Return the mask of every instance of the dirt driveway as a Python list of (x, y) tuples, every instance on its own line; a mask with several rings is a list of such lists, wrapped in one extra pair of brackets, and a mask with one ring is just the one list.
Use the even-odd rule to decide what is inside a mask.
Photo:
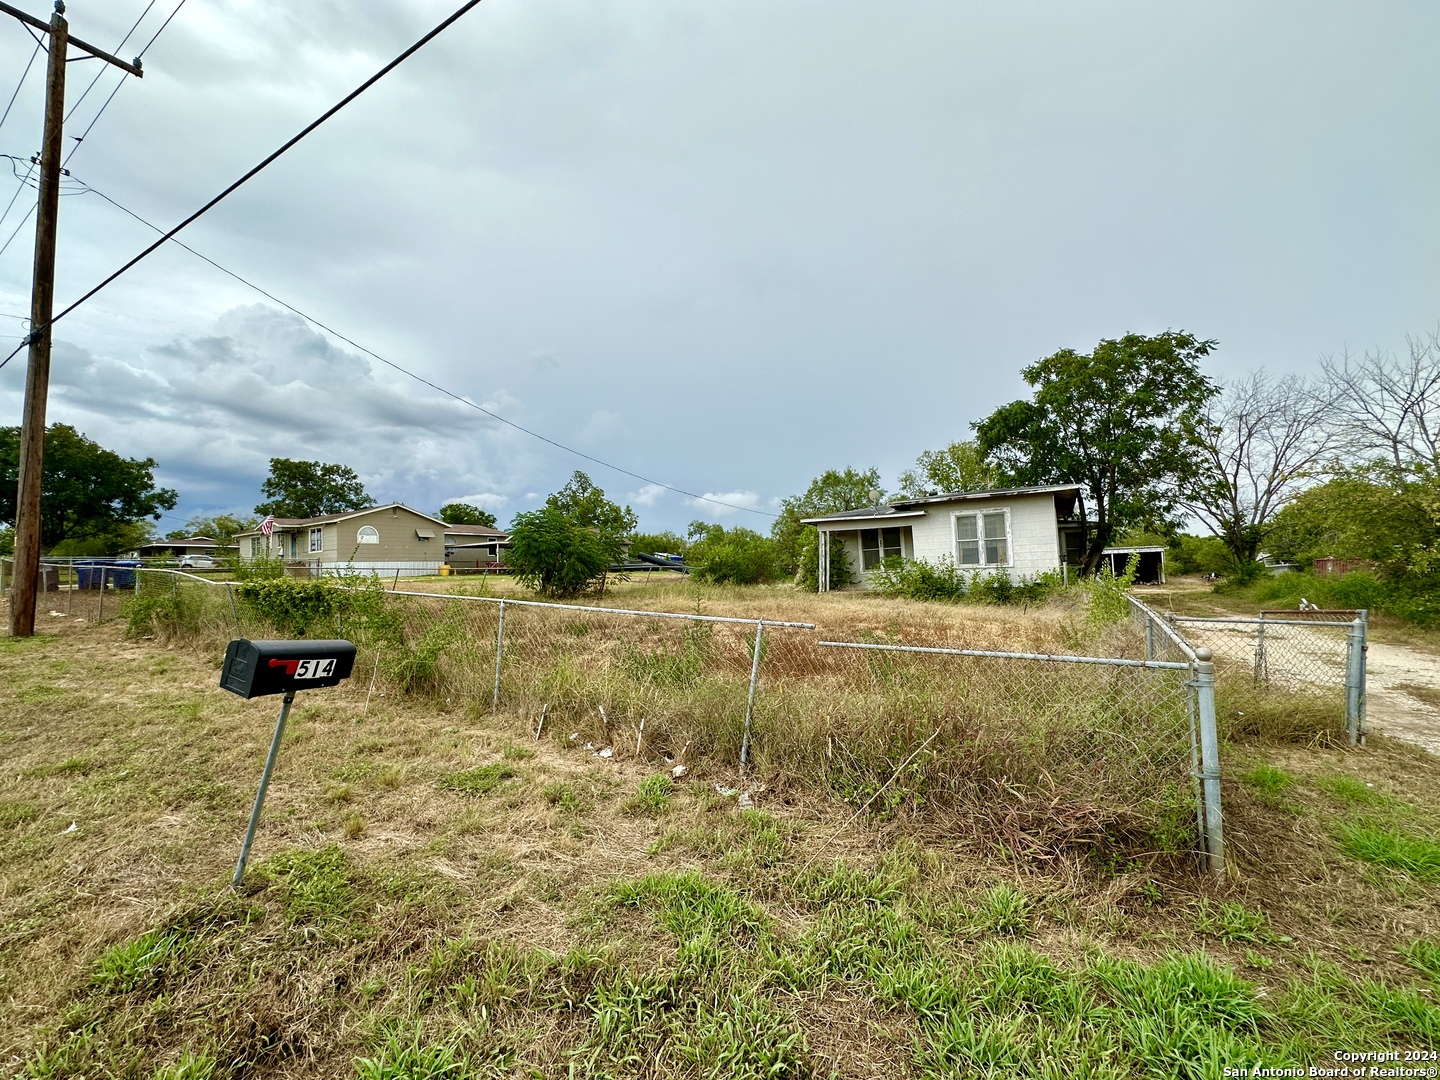
[(1368, 647), (1367, 666), (1367, 718), (1370, 730), (1422, 746), (1434, 754), (1440, 755), (1440, 658), (1403, 646), (1371, 642)]
[[(1440, 657), (1402, 645), (1371, 642), (1367, 648), (1367, 729), (1414, 744), (1440, 756)], [(1324, 686), (1344, 693), (1346, 653), (1345, 625), (1323, 626), (1267, 625), (1266, 672), (1270, 686), (1297, 685)], [(1211, 648), (1219, 659), (1249, 668), (1256, 664), (1256, 627), (1252, 621), (1232, 623), (1182, 622), (1178, 626), (1194, 645)], [(1238, 619), (1253, 620), (1253, 616), (1234, 615)]]

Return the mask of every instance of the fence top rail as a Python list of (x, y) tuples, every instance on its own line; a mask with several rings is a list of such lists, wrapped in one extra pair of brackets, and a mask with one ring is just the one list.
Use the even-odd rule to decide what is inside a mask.
[(1329, 623), (1313, 620), (1234, 617), (1202, 617), (1173, 615), (1167, 615), (1168, 620), (1175, 622), (1188, 622), (1218, 624), (1234, 624), (1274, 626), (1343, 627), (1350, 625), (1355, 619)]
[[(219, 581), (183, 571), (169, 568), (141, 566), (143, 567), (123, 568), (137, 573), (154, 574), (154, 573), (171, 574), (216, 587), (224, 587), (235, 583), (230, 581)], [(96, 569), (114, 569), (114, 567), (102, 566)]]
[(1163, 618), (1156, 611), (1134, 597), (1127, 595), (1127, 599), (1132, 607), (1142, 612), (1186, 657), (1189, 662), (1199, 662), (1193, 646), (1168, 622)]
[(1189, 671), (1193, 668), (1191, 662), (1159, 661), (1102, 657), (1092, 657), (1061, 654), (1044, 654), (947, 648), (943, 647), (859, 642), (822, 641), (816, 644), (824, 647), (847, 648), (865, 650), (948, 655), (1110, 666)]
[(695, 613), (679, 613), (565, 604), (510, 598), (473, 596), (460, 594), (398, 590), (385, 590), (387, 595), (400, 595), (442, 600), (457, 600), (542, 608), (567, 611), (677, 619), (693, 621), (794, 628), (814, 630), (816, 625), (812, 623), (753, 618), (703, 615)]

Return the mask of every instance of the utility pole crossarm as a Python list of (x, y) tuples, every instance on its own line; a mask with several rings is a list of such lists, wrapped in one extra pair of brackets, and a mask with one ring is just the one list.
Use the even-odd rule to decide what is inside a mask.
[[(126, 62), (103, 50), (89, 44), (71, 35), (68, 39), (69, 46), (80, 50), (120, 68), (138, 78), (143, 78), (141, 59), (137, 58), (132, 62)], [(8, 14), (36, 29), (48, 33), (51, 28), (50, 23), (33, 16), (0, 0), (0, 13)]]

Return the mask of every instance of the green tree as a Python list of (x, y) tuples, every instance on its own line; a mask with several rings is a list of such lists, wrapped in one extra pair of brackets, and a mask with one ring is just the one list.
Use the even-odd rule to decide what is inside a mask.
[(1001, 481), (1000, 470), (982, 452), (977, 442), (970, 440), (951, 443), (942, 450), (922, 452), (917, 459), (915, 467), (902, 473), (899, 479), (901, 496), (908, 498), (920, 498), (943, 493), (984, 490), (996, 487)]
[(1397, 467), (1381, 461), (1335, 471), (1328, 480), (1299, 494), (1277, 514), (1268, 543), (1272, 553), (1283, 560), (1307, 563), (1324, 556), (1372, 560), (1389, 579), (1424, 578), (1440, 572), (1440, 472), (1427, 466)]
[(1202, 465), (1200, 434), (1205, 407), (1219, 388), (1199, 371), (1199, 360), (1210, 353), (1216, 344), (1183, 332), (1167, 332), (1149, 337), (1132, 333), (1116, 340), (1102, 340), (1089, 355), (1065, 349), (1026, 367), (1021, 373), (1034, 392), (1030, 400), (1011, 401), (974, 425), (982, 452), (998, 464), (1009, 482), (1032, 485), (1066, 483), (1084, 485), (1087, 497), (1079, 510), (1089, 538), (1083, 569), (1092, 574), (1115, 533), (1137, 525), (1167, 531), (1175, 526), (1182, 491), (1196, 479)]
[(191, 517), (187, 522), (184, 530), (173, 531), (167, 534), (167, 539), (178, 539), (197, 536), (204, 536), (226, 545), (233, 543), (237, 534), (254, 528), (259, 520), (252, 516), (241, 517), (229, 514), (220, 514), (212, 517), (202, 516)]
[(687, 559), (697, 580), (708, 583), (757, 584), (772, 581), (778, 576), (774, 541), (752, 530), (737, 526), (727, 530), (722, 525), (696, 520), (689, 527), (689, 543)]
[(619, 539), (579, 523), (565, 514), (561, 508), (548, 501), (545, 505), (534, 511), (517, 514), (510, 527), (510, 544), (504, 561), (522, 583), (543, 595), (556, 598), (573, 597), (603, 583), (607, 570), (622, 552), (623, 545)]
[[(46, 430), (41, 502), (41, 545), (46, 551), (65, 539), (98, 541), (102, 547), (117, 549), (133, 536), (124, 528), (147, 518), (159, 520), (163, 511), (174, 508), (179, 497), (174, 490), (155, 486), (155, 459), (127, 459), (87, 438), (70, 425), (56, 424)], [(20, 428), (0, 427), (0, 524), (14, 527), (16, 515)]]
[(494, 514), (471, 504), (455, 502), (443, 505), (436, 515), (447, 524), (462, 525), (474, 525), (495, 528), (497, 519)]
[(305, 518), (362, 509), (375, 505), (375, 500), (366, 492), (360, 479), (354, 470), (345, 465), (277, 458), (271, 458), (269, 475), (262, 485), (262, 494), (270, 500), (255, 506), (255, 512), (260, 515), (273, 515), (278, 518)]
[(634, 529), (638, 519), (631, 509), (611, 502), (584, 472), (576, 471), (561, 490), (551, 495), (541, 509), (516, 515), (510, 527), (511, 541), (504, 560), (522, 582), (547, 596), (570, 597), (596, 587), (603, 591), (606, 572), (623, 555), (627, 537)]
[[(802, 524), (802, 518), (821, 516), (874, 505), (883, 496), (878, 469), (860, 471), (848, 466), (842, 470), (828, 470), (812, 481), (804, 493), (784, 499), (780, 505), (781, 512), (771, 529), (778, 564), (785, 574), (801, 576), (813, 588), (818, 571), (818, 542), (815, 527)], [(848, 567), (842, 555), (839, 561), (832, 560), (832, 587), (848, 583)], [(834, 580), (836, 569), (842, 566), (846, 569), (844, 581)]]
[(635, 533), (630, 539), (629, 550), (632, 554), (638, 553), (651, 554), (662, 552), (673, 554), (686, 555), (689, 541), (672, 531), (665, 531), (660, 533), (650, 534)]
[(547, 505), (553, 506), (575, 524), (595, 529), (604, 535), (620, 540), (634, 531), (639, 520), (629, 506), (622, 506), (606, 498), (604, 490), (595, 485), (585, 473), (577, 470), (563, 487), (547, 499)]

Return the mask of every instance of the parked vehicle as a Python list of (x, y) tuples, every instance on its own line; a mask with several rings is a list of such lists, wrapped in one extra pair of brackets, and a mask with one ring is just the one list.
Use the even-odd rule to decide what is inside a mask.
[(181, 557), (178, 564), (180, 568), (209, 569), (220, 566), (219, 561), (212, 556), (204, 554), (188, 554)]

